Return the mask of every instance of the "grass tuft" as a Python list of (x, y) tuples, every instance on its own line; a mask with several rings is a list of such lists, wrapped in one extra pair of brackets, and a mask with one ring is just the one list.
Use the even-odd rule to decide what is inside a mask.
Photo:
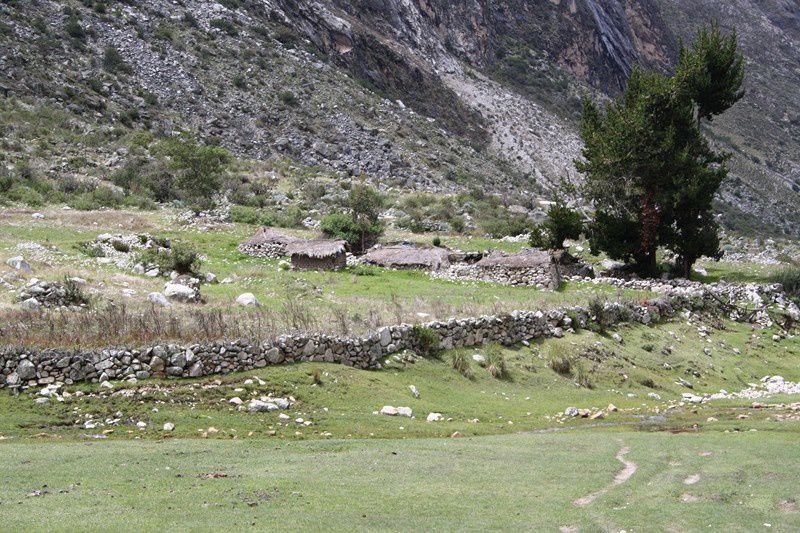
[(464, 352), (457, 351), (451, 353), (451, 364), (454, 369), (467, 379), (474, 379), (474, 374), (467, 356)]
[(486, 353), (486, 368), (493, 377), (499, 379), (504, 379), (508, 377), (508, 370), (505, 359), (501, 350), (498, 346), (494, 345), (488, 347)]

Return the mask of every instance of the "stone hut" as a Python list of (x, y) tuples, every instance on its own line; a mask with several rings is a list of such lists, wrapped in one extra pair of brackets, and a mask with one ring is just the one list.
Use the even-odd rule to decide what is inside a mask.
[(346, 245), (345, 241), (339, 240), (313, 240), (309, 241), (298, 241), (287, 245), (286, 252), (291, 258), (292, 268), (300, 270), (337, 270), (346, 267)]
[(448, 250), (441, 247), (419, 246), (399, 244), (399, 245), (382, 246), (374, 248), (364, 255), (362, 259), (365, 263), (376, 265), (387, 268), (402, 269), (418, 269), (436, 271), (448, 268), (450, 263)]
[(561, 278), (558, 261), (550, 252), (531, 249), (526, 249), (517, 253), (497, 253), (489, 255), (477, 262), (473, 267), (480, 278), (485, 280), (512, 285), (531, 285), (553, 290), (560, 286)]
[(262, 227), (247, 241), (239, 246), (239, 250), (246, 255), (259, 258), (276, 259), (286, 255), (286, 247), (291, 244), (302, 240), (282, 233), (272, 228)]

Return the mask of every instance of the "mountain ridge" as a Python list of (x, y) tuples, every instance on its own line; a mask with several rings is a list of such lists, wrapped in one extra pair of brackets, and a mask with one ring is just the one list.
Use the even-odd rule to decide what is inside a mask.
[[(791, 90), (800, 80), (800, 16), (793, 2), (777, 0), (736, 0), (734, 7), (718, 1), (648, 0), (636, 3), (605, 0), (492, 1), (248, 0), (166, 2), (161, 0), (58, 2), (42, 0), (33, 3), (8, 1), (0, 5), (5, 22), (0, 35), (5, 52), (0, 59), (0, 84), (25, 105), (62, 111), (84, 131), (96, 132), (122, 127), (165, 134), (183, 130), (224, 145), (239, 156), (256, 161), (284, 159), (304, 167), (320, 167), (343, 177), (364, 173), (386, 187), (451, 193), (474, 185), (535, 210), (535, 198), (551, 196), (563, 179), (580, 180), (571, 162), (581, 154), (576, 129), (582, 97), (606, 100), (619, 93), (634, 65), (669, 72), (681, 40), (688, 42), (699, 24), (717, 17), (724, 29), (737, 29), (748, 62), (747, 97), (707, 130), (716, 146), (732, 153), (732, 175), (720, 194), (719, 212), (730, 228), (800, 235), (800, 102)], [(6, 165), (30, 159), (42, 172), (101, 178), (124, 161), (127, 149), (112, 140), (71, 156), (66, 166), (56, 160), (71, 151), (58, 141), (32, 157), (29, 149), (7, 151)], [(129, 72), (111, 72), (103, 66), (103, 51), (117, 49)], [(4, 127), (13, 137), (20, 132), (18, 103), (8, 104)], [(71, 15), (87, 35), (82, 43), (67, 34)], [(90, 158), (92, 165), (79, 165), (78, 157)]]

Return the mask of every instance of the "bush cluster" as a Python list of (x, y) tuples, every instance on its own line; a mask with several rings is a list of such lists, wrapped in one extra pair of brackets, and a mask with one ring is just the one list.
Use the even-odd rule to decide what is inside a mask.
[(201, 264), (201, 260), (198, 252), (194, 247), (189, 244), (177, 241), (169, 243), (169, 248), (150, 249), (143, 251), (139, 256), (139, 261), (144, 264), (157, 266), (161, 270), (167, 272), (174, 271), (180, 274), (197, 274)]

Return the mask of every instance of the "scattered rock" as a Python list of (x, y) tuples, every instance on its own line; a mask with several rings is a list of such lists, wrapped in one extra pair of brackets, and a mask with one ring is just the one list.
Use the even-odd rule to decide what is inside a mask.
[(386, 405), (382, 407), (379, 413), (384, 415), (393, 416), (403, 416), (412, 417), (412, 409), (408, 407), (395, 407)]
[(258, 400), (251, 400), (248, 406), (248, 411), (252, 413), (255, 412), (266, 412), (279, 410), (279, 407), (275, 403)]
[(30, 264), (21, 256), (17, 256), (11, 258), (6, 261), (6, 264), (10, 267), (16, 270), (21, 270), (21, 271), (30, 273), (31, 269)]
[(239, 305), (245, 307), (256, 307), (261, 306), (254, 294), (247, 292), (249, 293), (244, 293), (238, 296), (235, 301)]
[(147, 299), (156, 306), (165, 307), (171, 306), (171, 303), (167, 299), (167, 298), (164, 294), (156, 292), (152, 292), (148, 294)]

